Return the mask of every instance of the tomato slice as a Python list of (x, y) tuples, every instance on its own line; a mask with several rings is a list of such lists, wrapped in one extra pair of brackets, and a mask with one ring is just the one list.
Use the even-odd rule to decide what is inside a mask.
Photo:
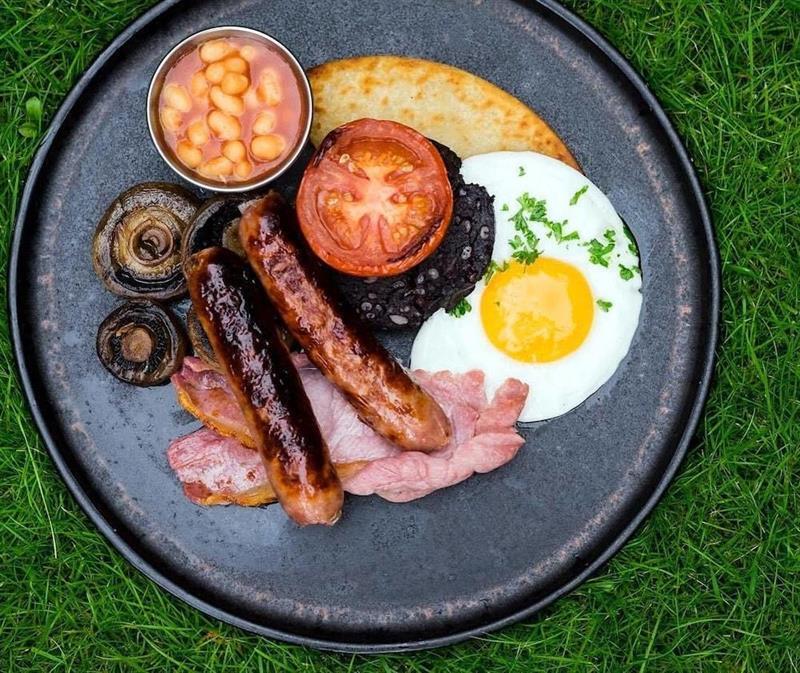
[(388, 276), (398, 274), (419, 263), (434, 251), (444, 237), (452, 216), (453, 196), (443, 160), (433, 144), (414, 129), (388, 120), (361, 119), (346, 124), (330, 132), (320, 145), (304, 173), (297, 197), (297, 212), (301, 230), (315, 254), (332, 267), (349, 274), (359, 276)]

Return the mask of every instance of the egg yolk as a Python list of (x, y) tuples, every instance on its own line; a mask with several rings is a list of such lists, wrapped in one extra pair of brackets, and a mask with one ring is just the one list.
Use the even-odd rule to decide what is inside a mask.
[(550, 257), (540, 257), (531, 265), (511, 261), (507, 269), (492, 276), (483, 293), (480, 307), (481, 319), (486, 335), (494, 346), (514, 359), (529, 363), (540, 363), (554, 361), (567, 355), (579, 347), (589, 332), (594, 317), (594, 305), (590, 286), (579, 269), (568, 263)]

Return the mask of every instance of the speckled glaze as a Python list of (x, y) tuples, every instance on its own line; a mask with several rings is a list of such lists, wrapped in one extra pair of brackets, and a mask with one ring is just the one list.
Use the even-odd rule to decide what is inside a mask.
[[(616, 551), (655, 504), (680, 463), (700, 414), (711, 376), (720, 292), (717, 253), (700, 189), (685, 152), (654, 98), (626, 63), (596, 33), (549, 0), (524, 6), (507, 0), (354, 2), (228, 0), (166, 1), (137, 21), (94, 63), (59, 112), (37, 155), (23, 196), (10, 265), (10, 304), (16, 355), (32, 412), (61, 475), (90, 518), (126, 558), (164, 588), (206, 613), (261, 634), (320, 647), (353, 651), (401, 650), (443, 645), (528, 617), (583, 581)], [(93, 352), (96, 327), (119, 301), (105, 290), (92, 270), (90, 250), (94, 227), (113, 197), (137, 181), (176, 179), (149, 142), (144, 104), (149, 80), (164, 52), (187, 35), (207, 26), (241, 24), (274, 34), (307, 66), (355, 54), (389, 52), (441, 60), (484, 76), (535, 107), (565, 139), (588, 176), (606, 192), (638, 239), (643, 266), (644, 301), (639, 328), (630, 352), (613, 379), (574, 412), (524, 429), (527, 442), (511, 465), (403, 506), (372, 498), (347, 497), (343, 519), (333, 527), (297, 528), (280, 509), (199, 508), (185, 499), (165, 459), (168, 441), (199, 426), (179, 408), (169, 387), (139, 389), (118, 382), (105, 371)], [(412, 335), (387, 336), (387, 344), (400, 358), (407, 359)]]

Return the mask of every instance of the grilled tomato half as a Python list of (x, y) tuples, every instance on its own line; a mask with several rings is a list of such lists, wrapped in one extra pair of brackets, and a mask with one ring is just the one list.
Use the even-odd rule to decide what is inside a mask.
[(387, 120), (359, 119), (334, 129), (323, 140), (303, 174), (297, 198), (297, 213), (301, 229), (313, 252), (327, 264), (345, 273), (356, 276), (392, 276), (411, 268), (429, 256), (441, 242), (450, 223), (453, 207), (453, 196), (443, 159), (431, 142), (412, 128)]

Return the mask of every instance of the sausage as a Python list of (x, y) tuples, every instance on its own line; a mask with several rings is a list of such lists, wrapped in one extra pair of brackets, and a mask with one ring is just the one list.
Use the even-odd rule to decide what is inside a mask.
[(360, 418), (377, 432), (404, 449), (426, 451), (442, 448), (449, 442), (451, 429), (448, 418), (436, 401), (420, 388), (342, 301), (329, 279), (304, 247), (294, 237), (298, 229), (294, 213), (275, 191), (247, 207), (239, 224), (240, 238), (249, 262), (285, 324), (311, 360), (333, 384), (339, 388), (356, 410)]
[(191, 256), (186, 266), (190, 295), (197, 315), (208, 336), (217, 360), (227, 376), (265, 466), (269, 481), (285, 511), (298, 524), (333, 524), (339, 519), (343, 502), (343, 491), (299, 376), (276, 329), (276, 317), (252, 273), (236, 254), (222, 248), (209, 248)]

